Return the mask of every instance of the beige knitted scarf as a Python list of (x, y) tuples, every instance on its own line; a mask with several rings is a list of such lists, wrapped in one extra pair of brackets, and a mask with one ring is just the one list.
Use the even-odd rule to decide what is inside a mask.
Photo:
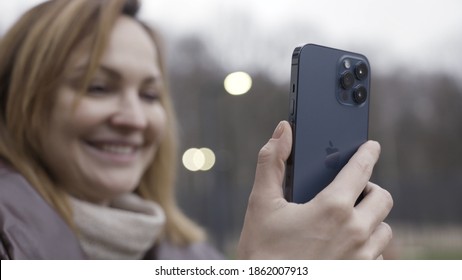
[(70, 199), (73, 210), (74, 220), (79, 232), (78, 238), (84, 251), (90, 259), (140, 259), (154, 244), (165, 224), (165, 216), (163, 210), (157, 203), (145, 200), (136, 195), (131, 193), (122, 196), (115, 200), (108, 206), (97, 205), (71, 197)]

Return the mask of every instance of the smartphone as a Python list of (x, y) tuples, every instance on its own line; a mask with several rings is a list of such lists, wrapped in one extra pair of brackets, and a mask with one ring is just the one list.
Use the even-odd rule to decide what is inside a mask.
[(292, 126), (293, 140), (292, 150), (286, 164), (284, 191), (285, 198), (289, 201), (297, 203), (304, 203), (310, 200), (329, 184), (357, 150), (360, 145), (368, 140), (368, 129), (371, 67), (368, 60), (365, 56), (360, 54), (313, 44), (309, 44), (295, 48), (292, 57), (289, 110), (289, 122)]

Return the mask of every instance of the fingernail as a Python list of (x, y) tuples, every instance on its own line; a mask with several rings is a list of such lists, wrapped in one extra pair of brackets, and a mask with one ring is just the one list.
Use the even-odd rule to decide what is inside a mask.
[(284, 127), (282, 121), (281, 121), (276, 128), (273, 133), (272, 137), (273, 139), (277, 139), (281, 136), (284, 129)]

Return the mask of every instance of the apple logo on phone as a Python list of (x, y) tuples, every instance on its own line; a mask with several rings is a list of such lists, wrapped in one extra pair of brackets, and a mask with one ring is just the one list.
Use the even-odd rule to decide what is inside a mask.
[(335, 148), (332, 142), (333, 141), (329, 141), (329, 145), (326, 149), (326, 156), (325, 163), (326, 167), (327, 167), (331, 169), (338, 169), (340, 162), (340, 154), (338, 148)]

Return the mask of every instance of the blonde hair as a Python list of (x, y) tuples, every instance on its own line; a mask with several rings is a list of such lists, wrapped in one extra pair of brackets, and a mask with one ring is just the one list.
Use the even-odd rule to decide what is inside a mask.
[[(41, 132), (46, 125), (66, 66), (72, 53), (83, 40), (91, 40), (90, 60), (82, 88), (83, 89), (96, 70), (106, 46), (113, 26), (119, 16), (126, 15), (131, 17), (142, 25), (157, 46), (161, 69), (166, 76), (159, 40), (153, 31), (135, 17), (139, 7), (138, 1), (122, 0), (53, 0), (41, 4), (26, 12), (0, 41), (0, 156), (18, 170), (31, 184), (57, 211), (73, 229), (72, 211), (67, 200), (67, 194), (55, 185), (51, 175), (42, 161), (40, 155), (43, 148), (38, 140)], [(139, 185), (135, 191), (144, 198), (158, 202), (163, 208), (167, 217), (165, 237), (175, 244), (184, 245), (203, 240), (205, 235), (203, 230), (183, 214), (177, 205), (174, 190), (176, 172), (177, 146), (176, 119), (169, 94), (163, 94), (161, 101), (167, 113), (167, 131), (166, 136), (161, 144), (153, 161), (143, 176)]]

